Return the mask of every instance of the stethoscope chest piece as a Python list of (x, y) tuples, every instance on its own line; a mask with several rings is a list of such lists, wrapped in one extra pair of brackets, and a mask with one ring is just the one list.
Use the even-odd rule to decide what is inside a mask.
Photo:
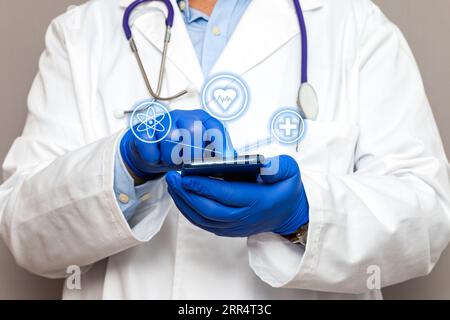
[(317, 95), (314, 89), (311, 84), (307, 83), (303, 83), (300, 88), (298, 94), (297, 103), (300, 110), (301, 114), (304, 119), (316, 120), (318, 115), (319, 109), (319, 104)]

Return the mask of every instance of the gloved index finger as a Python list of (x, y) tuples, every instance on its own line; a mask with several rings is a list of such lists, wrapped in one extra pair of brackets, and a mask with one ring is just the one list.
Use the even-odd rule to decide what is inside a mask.
[(186, 218), (192, 223), (200, 227), (208, 230), (228, 228), (232, 228), (236, 226), (236, 222), (226, 222), (215, 220), (208, 219), (203, 216), (197, 212), (195, 208), (191, 207), (178, 193), (169, 186), (168, 191), (175, 203), (178, 208)]
[(182, 186), (181, 178), (178, 173), (170, 172), (166, 176), (166, 180), (170, 188), (171, 192), (177, 194), (182, 200), (206, 219), (224, 222), (234, 222), (242, 218), (242, 213), (244, 208), (236, 207), (231, 207), (202, 195), (189, 191)]
[(221, 157), (233, 157), (236, 153), (233, 146), (232, 142), (227, 130), (223, 123), (214, 117), (211, 116), (205, 120), (203, 124), (206, 130), (204, 139), (213, 142), (216, 150)]
[(268, 159), (261, 170), (260, 179), (266, 184), (273, 184), (278, 182), (283, 181), (296, 176), (300, 177), (300, 173), (298, 165), (296, 161), (291, 157), (287, 155), (282, 155)]
[(226, 181), (205, 177), (198, 177), (186, 176), (181, 179), (183, 188), (191, 192), (213, 200), (228, 206), (239, 208), (240, 207), (247, 207), (251, 205), (256, 201), (255, 194), (257, 194), (258, 185), (257, 183), (235, 182)]

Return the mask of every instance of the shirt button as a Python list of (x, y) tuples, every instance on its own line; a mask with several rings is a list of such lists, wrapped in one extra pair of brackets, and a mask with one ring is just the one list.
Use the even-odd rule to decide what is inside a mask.
[(178, 6), (179, 4), (179, 8), (182, 12), (183, 11), (186, 9), (186, 2), (184, 1), (179, 1)]
[(144, 202), (150, 200), (151, 196), (149, 193), (147, 193), (145, 194), (140, 197), (140, 200)]
[(129, 200), (129, 196), (123, 193), (121, 193), (118, 198), (119, 201), (123, 204), (128, 204), (130, 199)]
[(221, 33), (221, 31), (219, 27), (218, 26), (214, 26), (212, 30), (212, 32), (215, 36), (219, 36)]

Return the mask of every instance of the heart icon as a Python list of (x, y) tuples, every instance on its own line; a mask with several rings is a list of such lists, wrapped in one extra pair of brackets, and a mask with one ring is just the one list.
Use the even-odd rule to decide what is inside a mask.
[(216, 101), (221, 107), (225, 112), (231, 105), (234, 101), (237, 95), (237, 92), (233, 89), (225, 89), (227, 90), (221, 89), (216, 89), (213, 94)]

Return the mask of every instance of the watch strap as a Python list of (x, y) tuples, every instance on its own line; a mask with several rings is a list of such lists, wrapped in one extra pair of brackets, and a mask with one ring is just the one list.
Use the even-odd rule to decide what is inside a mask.
[(309, 224), (304, 224), (306, 225), (303, 225), (293, 233), (292, 234), (283, 236), (286, 239), (295, 244), (298, 244), (304, 247), (306, 247)]

